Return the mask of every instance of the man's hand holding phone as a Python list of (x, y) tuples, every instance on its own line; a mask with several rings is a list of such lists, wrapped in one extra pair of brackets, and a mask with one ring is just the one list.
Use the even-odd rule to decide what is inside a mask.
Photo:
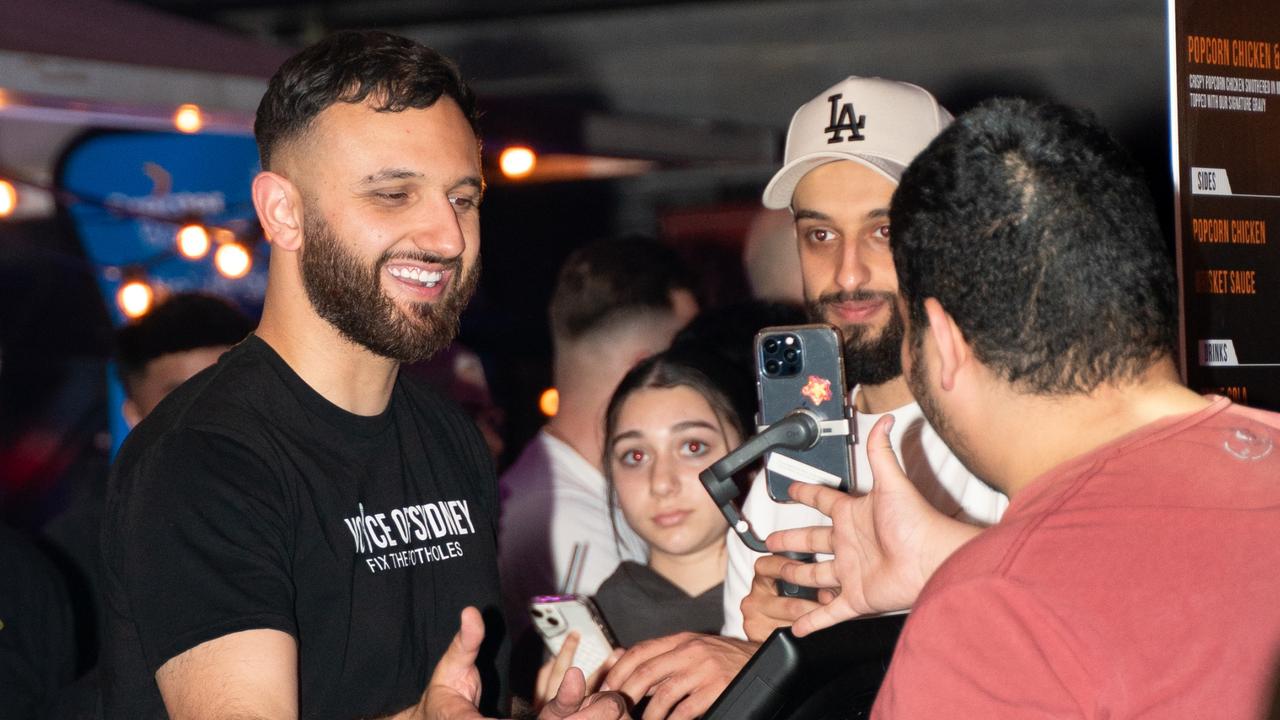
[(908, 609), (915, 601), (928, 578), (951, 553), (980, 532), (981, 528), (951, 518), (935, 510), (909, 481), (894, 454), (888, 436), (894, 420), (890, 414), (877, 422), (867, 437), (868, 458), (874, 479), (871, 493), (860, 497), (817, 485), (793, 483), (788, 491), (794, 500), (818, 510), (832, 519), (832, 527), (814, 527), (777, 531), (765, 539), (769, 550), (834, 554), (833, 559), (809, 564), (784, 562), (778, 573), (789, 582), (820, 588), (818, 605), (796, 620), (792, 629), (797, 638), (854, 617)]
[[(485, 720), (476, 707), (480, 694), (480, 676), (475, 664), (484, 635), (483, 619), (475, 608), (467, 607), (461, 613), (459, 630), (436, 666), (418, 705), (393, 717), (417, 720)], [(597, 693), (589, 696), (581, 671), (571, 667), (564, 675), (555, 695), (541, 710), (537, 720), (621, 720), (626, 717), (626, 702), (619, 693)]]
[[(558, 653), (541, 667), (537, 675), (534, 702), (534, 708), (542, 708), (555, 696), (569, 670), (574, 667), (574, 658), (580, 643), (580, 634), (572, 630), (564, 640)], [(585, 678), (586, 693), (593, 693), (598, 689), (605, 676), (625, 651), (621, 648), (615, 648), (602, 664), (589, 676)]]

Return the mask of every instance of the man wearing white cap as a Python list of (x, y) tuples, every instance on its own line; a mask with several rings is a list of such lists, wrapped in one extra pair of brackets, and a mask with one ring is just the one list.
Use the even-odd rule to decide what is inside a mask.
[[(864, 442), (867, 432), (882, 415), (892, 412), (897, 420), (892, 439), (909, 477), (933, 506), (952, 516), (987, 526), (1000, 518), (1008, 499), (973, 476), (951, 452), (926, 421), (903, 376), (901, 362), (903, 323), (897, 301), (897, 281), (889, 245), (889, 201), (905, 168), (952, 119), (926, 90), (914, 85), (877, 78), (848, 77), (796, 110), (789, 128), (784, 165), (764, 190), (765, 207), (792, 209), (808, 310), (813, 321), (833, 324), (843, 332), (845, 373), (856, 410), (855, 493), (868, 492), (872, 482)], [(782, 559), (755, 553), (734, 537), (729, 544), (729, 571), (725, 589), (725, 635), (762, 640), (777, 626), (788, 624), (810, 605), (808, 601), (777, 597), (772, 585)], [(763, 483), (754, 483), (743, 511), (761, 537), (777, 529), (815, 525), (823, 520), (818, 513), (802, 505), (776, 503), (768, 497)], [(754, 588), (746, 604), (746, 618), (740, 605)]]
[[(889, 202), (905, 167), (952, 119), (931, 94), (916, 85), (876, 78), (848, 77), (797, 109), (788, 131), (784, 165), (767, 186), (763, 197), (765, 207), (792, 210), (807, 308), (813, 321), (835, 324), (843, 333), (845, 373), (856, 410), (855, 493), (868, 492), (872, 478), (863, 437), (883, 414), (894, 413), (892, 443), (910, 479), (932, 505), (948, 515), (983, 526), (997, 521), (1008, 500), (972, 475), (951, 452), (926, 421), (903, 376), (901, 362), (903, 323), (897, 301), (897, 280), (889, 244)], [(778, 597), (774, 584), (786, 559), (752, 552), (730, 531), (723, 638), (684, 634), (643, 643), (630, 651), (612, 669), (605, 684), (637, 700), (652, 691), (644, 718), (691, 718), (703, 713), (768, 633), (818, 606), (813, 601)], [(774, 530), (830, 524), (830, 519), (805, 505), (777, 503), (768, 497), (764, 482), (755, 482), (742, 510), (761, 538)]]

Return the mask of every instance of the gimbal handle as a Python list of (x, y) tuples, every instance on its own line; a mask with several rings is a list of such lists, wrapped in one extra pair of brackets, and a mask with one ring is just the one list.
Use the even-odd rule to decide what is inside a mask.
[(757, 552), (764, 553), (769, 552), (764, 543), (734, 506), (733, 502), (738, 498), (739, 492), (733, 481), (734, 475), (769, 452), (778, 449), (804, 450), (813, 447), (820, 437), (821, 420), (809, 410), (797, 409), (748, 440), (742, 445), (701, 472), (699, 478), (730, 525), (748, 547)]

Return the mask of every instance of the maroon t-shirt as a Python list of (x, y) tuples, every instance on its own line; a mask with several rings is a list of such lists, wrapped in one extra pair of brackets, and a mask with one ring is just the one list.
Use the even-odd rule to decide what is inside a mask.
[(1280, 447), (1280, 415), (1239, 407), (1219, 397), (1201, 412), (1159, 421), (1051, 470), (1014, 497), (1002, 521), (957, 551), (928, 582), (904, 630), (872, 716), (880, 720), (896, 718), (1259, 718), (1269, 705), (1280, 659)]

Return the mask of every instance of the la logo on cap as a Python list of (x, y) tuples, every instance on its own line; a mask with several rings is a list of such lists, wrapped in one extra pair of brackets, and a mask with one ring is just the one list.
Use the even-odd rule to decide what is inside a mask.
[(951, 117), (926, 90), (912, 84), (878, 78), (850, 76), (815, 96), (796, 110), (789, 125), (783, 156), (783, 165), (766, 186), (763, 201), (766, 208), (790, 208), (795, 187), (806, 174), (818, 166), (833, 161), (850, 160), (868, 167), (896, 184), (909, 163), (948, 123)]
[[(830, 124), (822, 131), (829, 135), (827, 143), (832, 144), (847, 141), (860, 141), (866, 138), (859, 131), (865, 127), (865, 115), (856, 115), (852, 103), (839, 103), (844, 94), (838, 93), (829, 96), (827, 99), (830, 105)], [(848, 138), (842, 137), (842, 133), (847, 131), (849, 134)]]

